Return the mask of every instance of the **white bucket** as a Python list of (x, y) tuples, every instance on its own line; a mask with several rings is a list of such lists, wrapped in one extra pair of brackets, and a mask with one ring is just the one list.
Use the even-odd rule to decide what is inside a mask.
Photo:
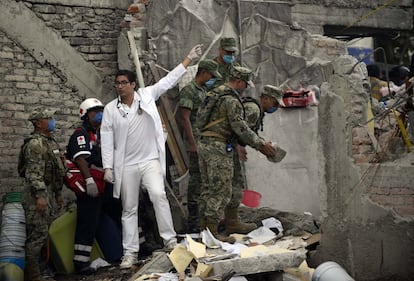
[(3, 206), (2, 217), (1, 229), (0, 234), (0, 262), (13, 263), (17, 265), (23, 269), (25, 262), (25, 250), (26, 232), (25, 215), (24, 210), (21, 204), (22, 203), (14, 202), (12, 203), (7, 203)]
[(328, 261), (330, 262), (325, 262), (319, 265), (315, 270), (312, 276), (312, 281), (355, 281), (340, 265), (334, 262)]

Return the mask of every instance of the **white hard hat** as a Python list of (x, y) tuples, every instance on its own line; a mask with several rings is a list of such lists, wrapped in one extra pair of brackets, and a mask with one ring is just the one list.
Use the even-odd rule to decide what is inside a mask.
[(104, 108), (104, 106), (102, 103), (102, 102), (95, 98), (89, 98), (85, 100), (80, 104), (79, 113), (79, 115), (81, 119), (85, 119), (84, 118), (89, 110), (97, 108)]

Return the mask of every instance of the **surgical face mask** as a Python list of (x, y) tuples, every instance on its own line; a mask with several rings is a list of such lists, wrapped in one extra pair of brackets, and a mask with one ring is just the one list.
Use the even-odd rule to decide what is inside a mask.
[(242, 95), (243, 91), (244, 90), (238, 89), (236, 89), (237, 93), (240, 95)]
[(275, 113), (273, 112), (277, 111), (278, 108), (275, 106), (273, 106), (267, 110), (266, 113)]
[(52, 118), (48, 120), (48, 131), (51, 132), (55, 130), (56, 123), (55, 119)]
[(95, 122), (97, 124), (101, 124), (102, 120), (103, 112), (99, 111), (100, 112), (96, 112), (95, 117), (94, 115), (93, 122)]
[(209, 88), (215, 83), (217, 79), (216, 78), (213, 78), (209, 79), (209, 80), (205, 82), (206, 87)]
[(223, 60), (226, 64), (230, 64), (234, 62), (235, 58), (233, 55), (223, 55)]

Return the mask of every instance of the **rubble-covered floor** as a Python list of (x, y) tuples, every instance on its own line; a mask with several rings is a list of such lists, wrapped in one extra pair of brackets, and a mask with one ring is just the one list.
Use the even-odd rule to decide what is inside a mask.
[[(275, 218), (281, 222), (283, 226), (283, 234), (285, 235), (277, 240), (278, 241), (282, 240), (288, 236), (304, 235), (302, 233), (311, 233), (316, 234), (319, 232), (317, 220), (310, 214), (299, 215), (286, 212), (282, 212), (268, 208), (262, 208), (254, 209), (242, 207), (240, 209), (240, 216), (243, 221), (254, 222), (260, 226), (263, 219), (271, 217)], [(154, 262), (154, 256), (147, 258), (134, 268), (130, 270), (120, 270), (118, 266), (114, 265), (104, 268), (100, 268), (94, 275), (77, 275), (73, 274), (67, 275), (57, 275), (53, 278), (58, 281), (81, 280), (88, 280), (92, 281), (103, 280), (112, 280), (116, 281), (129, 280), (136, 280), (139, 276), (139, 272), (147, 265)], [(243, 275), (249, 280), (276, 280), (274, 277), (275, 272), (264, 272), (253, 274), (247, 268), (248, 275)], [(241, 266), (236, 264), (235, 264), (231, 266)], [(265, 277), (269, 274), (269, 278)], [(240, 265), (243, 267), (246, 265)]]

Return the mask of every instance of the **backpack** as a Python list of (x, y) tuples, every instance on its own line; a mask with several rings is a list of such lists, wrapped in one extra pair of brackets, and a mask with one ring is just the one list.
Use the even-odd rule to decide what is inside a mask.
[(207, 129), (224, 121), (225, 119), (224, 117), (210, 122), (211, 116), (214, 108), (216, 107), (218, 100), (225, 96), (230, 96), (234, 94), (228, 92), (216, 91), (216, 89), (221, 89), (225, 86), (219, 86), (219, 87), (207, 93), (205, 98), (202, 103), (201, 103), (197, 112), (196, 126), (201, 132), (207, 130)]
[[(24, 138), (24, 142), (21, 146), (19, 154), (18, 162), (18, 166), (17, 168), (19, 176), (24, 178), (25, 176), (26, 165), (25, 160), (25, 154), (28, 143), (33, 139), (39, 138), (36, 136), (31, 136), (25, 139)], [(40, 143), (42, 148), (43, 148), (43, 142), (42, 139)]]
[[(260, 128), (260, 131), (263, 131), (263, 122), (264, 114), (262, 110), (262, 108), (258, 101), (254, 98), (250, 97), (244, 97), (242, 100), (243, 106), (247, 103), (253, 103), (257, 105), (260, 111), (260, 115), (258, 120), (256, 122), (255, 126), (250, 128), (253, 130), (256, 134), (257, 134)], [(247, 119), (247, 116), (246, 117)]]

